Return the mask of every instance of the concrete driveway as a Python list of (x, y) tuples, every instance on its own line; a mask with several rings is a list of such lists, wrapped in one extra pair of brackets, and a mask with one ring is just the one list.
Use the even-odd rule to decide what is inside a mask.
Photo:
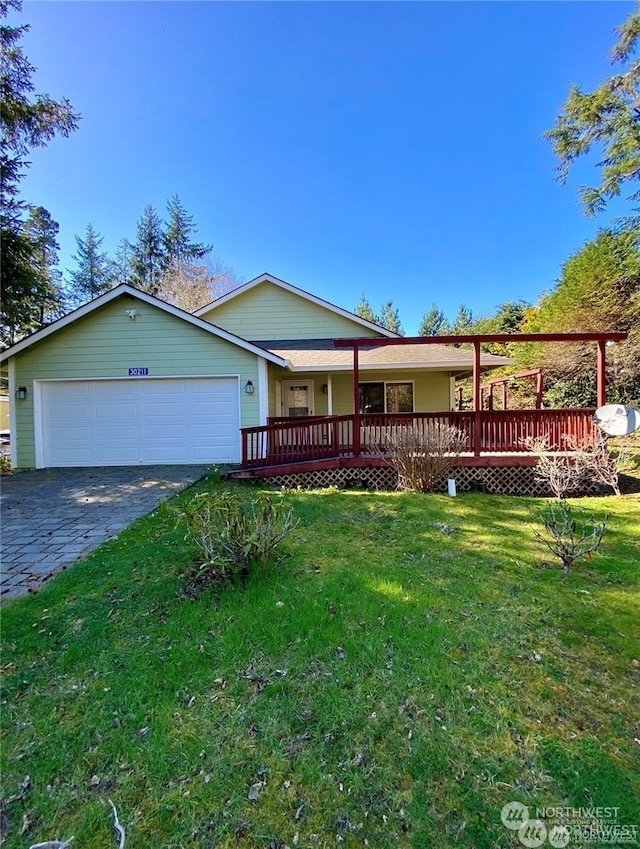
[(59, 570), (79, 559), (129, 525), (136, 519), (151, 512), (162, 502), (201, 479), (207, 472), (208, 466), (139, 466), (77, 469), (53, 469), (18, 472), (12, 476), (2, 478), (0, 504), (2, 550), (0, 592), (3, 600), (36, 590)]

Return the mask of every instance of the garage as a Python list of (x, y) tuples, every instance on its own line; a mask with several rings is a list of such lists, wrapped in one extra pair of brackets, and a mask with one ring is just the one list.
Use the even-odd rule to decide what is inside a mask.
[(44, 467), (104, 466), (150, 464), (195, 464), (239, 461), (239, 386), (237, 377), (191, 377), (187, 378), (151, 378), (39, 381), (40, 428), (36, 427), (37, 466)]

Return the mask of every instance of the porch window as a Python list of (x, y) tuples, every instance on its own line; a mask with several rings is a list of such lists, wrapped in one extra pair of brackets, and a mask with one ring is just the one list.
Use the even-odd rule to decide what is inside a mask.
[(413, 382), (369, 382), (359, 384), (360, 414), (409, 413), (414, 412), (413, 393)]

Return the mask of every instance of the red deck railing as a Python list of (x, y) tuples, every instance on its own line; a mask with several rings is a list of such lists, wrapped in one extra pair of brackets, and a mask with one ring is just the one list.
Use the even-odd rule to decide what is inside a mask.
[[(466, 451), (474, 455), (527, 452), (526, 441), (545, 439), (551, 452), (569, 449), (572, 439), (579, 443), (587, 441), (594, 431), (593, 409), (562, 409), (558, 410), (513, 410), (364, 415), (360, 416), (360, 456), (372, 455), (383, 447), (390, 431), (409, 426), (425, 430), (437, 423), (457, 427), (466, 437)], [(242, 428), (242, 468), (285, 464), (320, 459), (354, 456), (353, 426), (355, 417), (352, 415), (294, 418), (270, 418), (266, 426)]]

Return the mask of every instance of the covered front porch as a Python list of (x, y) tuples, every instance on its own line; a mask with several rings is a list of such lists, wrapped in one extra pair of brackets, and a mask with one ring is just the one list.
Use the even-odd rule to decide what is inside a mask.
[[(481, 371), (510, 362), (505, 358), (482, 353), (481, 344), (493, 342), (595, 342), (597, 355), (597, 406), (606, 404), (606, 344), (627, 338), (625, 333), (590, 333), (586, 334), (522, 334), (490, 336), (424, 337), (409, 339), (337, 339), (332, 341), (337, 353), (351, 348), (352, 367), (318, 384), (321, 395), (326, 397), (327, 415), (312, 415), (318, 405), (309, 403), (302, 414), (270, 416), (264, 425), (242, 429), (242, 470), (254, 476), (273, 474), (273, 467), (294, 468), (299, 464), (321, 467), (385, 463), (385, 448), (389, 435), (401, 428), (412, 427), (425, 432), (437, 426), (454, 426), (464, 435), (465, 449), (456, 461), (460, 466), (535, 465), (536, 460), (528, 445), (543, 440), (551, 452), (566, 451), (574, 444), (586, 443), (595, 435), (594, 408), (568, 409), (483, 409), (481, 385)], [(440, 403), (440, 409), (416, 409), (420, 380), (414, 381), (397, 369), (388, 381), (372, 370), (400, 359), (388, 353), (389, 349), (404, 346), (404, 368), (408, 365), (405, 351), (409, 350), (419, 372), (415, 351), (423, 346), (438, 345), (438, 357), (447, 343), (470, 343), (473, 349), (447, 348), (456, 363), (435, 363), (434, 358), (424, 357), (422, 375), (430, 373), (436, 387), (438, 374), (443, 380), (441, 391), (432, 393), (428, 400)], [(469, 362), (473, 389), (473, 408), (468, 411), (456, 411), (455, 374), (464, 372), (462, 358)], [(334, 411), (335, 379), (342, 385), (348, 378), (352, 388), (348, 410)], [(366, 388), (372, 384), (380, 384), (382, 411), (371, 412), (368, 408), (378, 395)], [(304, 387), (304, 381), (287, 381), (294, 389)], [(280, 405), (275, 411), (293, 412)], [(344, 391), (340, 395), (344, 407)]]
[(412, 427), (426, 432), (435, 425), (454, 426), (464, 434), (467, 449), (458, 457), (461, 465), (490, 465), (501, 459), (518, 457), (518, 463), (533, 464), (535, 459), (525, 445), (528, 441), (546, 439), (550, 451), (566, 451), (574, 440), (583, 443), (594, 435), (593, 409), (558, 410), (505, 410), (453, 411), (406, 414), (349, 415), (273, 419), (265, 426), (242, 429), (242, 468), (246, 469), (322, 461), (330, 459), (365, 459), (377, 462), (381, 460), (388, 435), (399, 428)]

